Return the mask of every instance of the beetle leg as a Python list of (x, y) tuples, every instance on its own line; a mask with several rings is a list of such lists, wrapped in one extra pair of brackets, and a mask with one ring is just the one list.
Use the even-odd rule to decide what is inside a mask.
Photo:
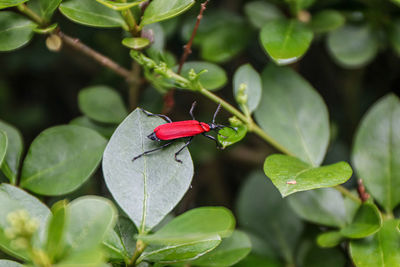
[(148, 116), (155, 116), (159, 117), (163, 119), (169, 123), (173, 122), (172, 121), (168, 116), (161, 114), (154, 114), (147, 111), (141, 108), (140, 109)]
[(161, 146), (151, 150), (143, 152), (143, 153), (133, 158), (132, 161), (134, 161), (139, 158), (143, 156), (153, 152), (164, 148), (168, 146), (174, 142), (175, 141), (170, 141), (172, 142), (169, 142)]
[(216, 138), (210, 135), (208, 135), (204, 133), (202, 133), (202, 135), (210, 139), (215, 141), (216, 143), (217, 148), (220, 149), (224, 149), (220, 144)]
[(193, 114), (193, 111), (197, 103), (195, 100), (192, 104), (191, 108), (189, 112), (189, 113), (193, 120), (196, 120)]
[(175, 161), (180, 162), (178, 163), (182, 163), (182, 161), (177, 158), (178, 154), (182, 151), (183, 151), (184, 148), (188, 146), (191, 142), (193, 138), (193, 137), (194, 136), (190, 137), (183, 147), (176, 152), (175, 155)]

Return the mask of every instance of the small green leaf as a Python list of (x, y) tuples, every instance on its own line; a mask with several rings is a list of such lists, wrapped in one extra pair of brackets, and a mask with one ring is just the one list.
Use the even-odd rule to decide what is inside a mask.
[(348, 238), (363, 238), (375, 233), (381, 228), (382, 224), (382, 218), (379, 210), (374, 204), (370, 203), (363, 203), (358, 210), (354, 218), (352, 223), (341, 229), (340, 233), (344, 236)]
[(8, 146), (8, 140), (7, 136), (5, 132), (0, 130), (0, 166), (2, 166), (3, 161), (6, 155)]
[(85, 25), (97, 27), (120, 27), (127, 28), (126, 24), (119, 12), (118, 12), (106, 7), (99, 3), (92, 0), (64, 0), (60, 6), (60, 10), (66, 17), (75, 22)]
[[(186, 243), (191, 241), (204, 240), (217, 235), (223, 237), (229, 236), (232, 232), (235, 226), (235, 220), (230, 210), (222, 207), (202, 207), (200, 208), (193, 209), (175, 218), (155, 233), (148, 235), (139, 235), (137, 238), (148, 244), (160, 244), (164, 245)], [(209, 222), (204, 223), (205, 219)]]
[(120, 216), (118, 219), (117, 226), (116, 224), (115, 230), (118, 234), (119, 235), (129, 258), (132, 258), (136, 245), (136, 241), (135, 237), (137, 233), (137, 230), (135, 226), (131, 220), (126, 217)]
[(327, 41), (328, 50), (338, 64), (347, 68), (359, 68), (369, 63), (374, 58), (378, 51), (378, 42), (371, 29), (366, 25), (346, 25), (334, 31), (329, 33)]
[(14, 50), (23, 46), (29, 42), (32, 38), (34, 33), (33, 30), (37, 25), (30, 20), (21, 15), (13, 12), (7, 11), (2, 11), (0, 14), (0, 51), (9, 51)]
[[(391, 27), (389, 35), (391, 45), (399, 56), (400, 56), (400, 19), (396, 19), (398, 20), (393, 21)], [(399, 4), (400, 4), (400, 0), (399, 0)]]
[(231, 266), (237, 263), (248, 255), (251, 250), (251, 244), (250, 240), (247, 235), (243, 232), (239, 231), (234, 231), (230, 237), (223, 239), (221, 243), (217, 248), (195, 260), (191, 262), (191, 265), (196, 266), (204, 266), (211, 267), (215, 266), (219, 267), (224, 266)]
[(63, 252), (64, 246), (64, 237), (66, 225), (66, 219), (67, 215), (66, 213), (67, 201), (63, 200), (58, 202), (53, 205), (51, 211), (52, 211), (52, 215), (49, 221), (47, 229), (47, 241), (46, 239), (45, 249), (51, 261), (54, 262), (54, 259), (58, 258)]
[(93, 173), (99, 164), (106, 144), (106, 140), (96, 132), (90, 129), (84, 127), (69, 125), (58, 126), (47, 129), (40, 134), (32, 143), (23, 164), (21, 179), (21, 187), (28, 189), (38, 194), (47, 195), (62, 195), (73, 191), (85, 182)]
[(39, 227), (36, 233), (35, 233), (33, 242), (35, 246), (41, 247), (43, 243), (43, 239), (46, 223), (50, 215), (50, 210), (40, 201), (31, 195), (15, 186), (4, 183), (0, 185), (0, 246), (3, 251), (10, 255), (17, 257), (17, 258), (26, 260), (31, 258), (26, 250), (17, 250), (9, 243), (11, 243), (10, 239), (5, 236), (4, 230), (10, 226), (7, 217), (8, 213), (24, 210), (29, 214), (30, 219), (34, 218), (39, 222)]
[(0, 260), (0, 266), (3, 267), (23, 267), (23, 265), (17, 262), (9, 260)]
[(264, 171), (281, 193), (283, 197), (287, 196), (296, 192), (326, 187), (332, 187), (345, 182), (352, 176), (352, 170), (349, 164), (345, 162), (341, 162), (321, 167), (314, 167), (294, 157), (279, 154), (275, 154), (268, 157), (267, 158), (264, 164)]
[(78, 97), (78, 102), (80, 110), (89, 118), (99, 122), (106, 123), (120, 123), (127, 116), (128, 112), (122, 99), (120, 95), (114, 90), (106, 86), (99, 85), (85, 88), (80, 91)]
[(341, 235), (340, 231), (329, 231), (318, 235), (317, 240), (317, 244), (321, 247), (325, 248), (329, 248), (337, 246), (343, 240), (343, 236)]
[(148, 40), (150, 39), (137, 37), (138, 38), (124, 38), (122, 42), (123, 45), (127, 47), (135, 50), (139, 50), (143, 49), (149, 45), (150, 45), (150, 41)]
[(389, 212), (393, 210), (400, 202), (400, 139), (397, 137), (400, 130), (400, 102), (398, 97), (393, 94), (389, 94), (378, 101), (374, 104), (363, 118), (355, 137), (354, 147), (352, 153), (352, 160), (358, 177), (362, 177), (364, 183), (373, 198)]
[(311, 85), (307, 81), (294, 71), (286, 67), (277, 67), (271, 64), (262, 72), (262, 79), (263, 89), (261, 101), (255, 113), (255, 117), (261, 128), (282, 146), (288, 150), (297, 157), (316, 166), (321, 164), (325, 154), (329, 141), (329, 121), (327, 108), (321, 97)]
[(43, 28), (35, 28), (34, 31), (35, 33), (40, 34), (46, 35), (47, 34), (51, 34), (58, 26), (58, 24), (56, 23), (53, 24), (47, 27)]
[(262, 45), (269, 56), (279, 65), (285, 65), (293, 63), (299, 60), (305, 53), (308, 49), (313, 38), (313, 33), (309, 28), (298, 21), (293, 19), (291, 20), (279, 19), (277, 20), (272, 20), (264, 25), (260, 33), (260, 38)]
[[(224, 86), (227, 82), (227, 76), (225, 70), (219, 66), (215, 64), (207, 62), (199, 61), (189, 61), (184, 64), (181, 73), (181, 75), (187, 78), (190, 70), (193, 69), (197, 73), (204, 70), (207, 70), (207, 72), (201, 74), (199, 80), (202, 85), (207, 89), (213, 91), (219, 89)], [(177, 67), (174, 68), (177, 69)]]
[(175, 17), (184, 12), (188, 10), (195, 2), (194, 0), (172, 0), (168, 1), (160, 0), (153, 0), (146, 9), (144, 13), (142, 18), (141, 25), (145, 25), (150, 24)]
[(322, 11), (321, 11), (314, 15), (313, 14), (312, 20), (310, 26), (312, 30), (316, 33), (323, 33), (331, 31), (336, 29), (344, 25), (345, 21), (345, 17), (339, 12), (335, 10), (331, 10), (327, 9)]
[(183, 163), (176, 162), (173, 155), (183, 146), (183, 142), (176, 142), (164, 149), (142, 157), (132, 163), (132, 159), (145, 151), (159, 147), (158, 143), (146, 137), (153, 132), (155, 127), (166, 122), (160, 118), (147, 116), (142, 110), (136, 109), (119, 126), (111, 138), (104, 153), (103, 160), (103, 172), (107, 186), (116, 201), (138, 228), (140, 233), (148, 232), (162, 220), (181, 199), (190, 186), (193, 174), (193, 164), (188, 150), (184, 149), (178, 157)]
[(209, 252), (219, 245), (222, 239), (217, 235), (215, 235), (206, 239), (186, 242), (173, 245), (163, 246), (151, 246), (147, 247), (138, 260), (139, 263), (143, 260), (160, 263), (174, 263), (190, 261), (195, 259)]
[(263, 256), (255, 254), (249, 254), (245, 259), (234, 265), (234, 267), (282, 267), (283, 265), (282, 263), (277, 260), (273, 259)]
[[(234, 95), (237, 100), (239, 94), (243, 94), (247, 96), (247, 102), (246, 106), (247, 106), (250, 113), (251, 113), (257, 108), (259, 104), (261, 99), (262, 89), (262, 85), (260, 76), (256, 70), (249, 64), (245, 64), (237, 69), (234, 75), (233, 81)], [(242, 92), (239, 90), (242, 84), (246, 84), (245, 90)]]
[(315, 223), (328, 226), (337, 227), (344, 227), (348, 222), (350, 224), (349, 217), (346, 213), (346, 210), (344, 200), (340, 192), (330, 188), (323, 188), (304, 192), (300, 192), (296, 194), (292, 195), (288, 198), (289, 203), (295, 212), (303, 219)]
[(107, 233), (114, 227), (117, 217), (117, 212), (112, 202), (107, 199), (95, 196), (85, 196), (72, 201), (67, 207), (67, 211), (68, 217), (66, 231), (65, 235), (66, 247), (65, 251), (69, 251), (71, 253), (95, 249), (100, 245), (106, 236)]
[(0, 0), (0, 9), (2, 9), (10, 7), (17, 6), (23, 3), (29, 1), (27, 0)]
[(104, 251), (106, 252), (108, 258), (112, 260), (123, 261), (128, 262), (130, 258), (125, 248), (120, 236), (113, 230), (112, 230), (107, 233), (107, 234), (103, 242)]
[(400, 259), (400, 244), (399, 221), (395, 219), (385, 220), (381, 229), (371, 237), (358, 240), (352, 240), (350, 243), (350, 254), (355, 266), (366, 267), (389, 266), (398, 266)]
[(0, 130), (6, 133), (8, 141), (7, 152), (4, 159), (2, 164), (1, 169), (5, 176), (10, 180), (11, 184), (15, 184), (17, 178), (23, 147), (23, 142), (21, 133), (16, 128), (11, 125), (0, 120)]
[(73, 125), (82, 126), (94, 130), (103, 136), (108, 139), (111, 137), (117, 126), (116, 124), (106, 124), (94, 121), (89, 118), (85, 116), (74, 118), (69, 124)]
[(221, 147), (225, 148), (233, 144), (238, 142), (243, 139), (246, 135), (247, 131), (247, 127), (245, 125), (241, 125), (237, 127), (235, 127), (236, 131), (230, 128), (226, 127), (222, 129), (218, 132), (218, 142), (223, 146)]
[(40, 12), (41, 17), (48, 21), (50, 20), (54, 12), (58, 7), (60, 4), (62, 0), (39, 0), (39, 4)]
[(273, 4), (267, 2), (261, 1), (251, 1), (253, 2), (246, 3), (244, 7), (244, 10), (246, 15), (249, 20), (255, 27), (260, 28), (270, 21), (284, 17), (281, 11)]
[(129, 9), (142, 3), (146, 1), (147, 0), (135, 0), (132, 2), (120, 2), (120, 3), (109, 0), (95, 0), (98, 2), (104, 5), (109, 8), (119, 11), (121, 11)]

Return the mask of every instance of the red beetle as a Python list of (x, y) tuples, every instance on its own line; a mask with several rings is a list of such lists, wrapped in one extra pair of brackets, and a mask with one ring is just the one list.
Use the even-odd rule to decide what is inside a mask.
[(151, 134), (147, 136), (150, 139), (156, 141), (170, 141), (157, 148), (147, 151), (133, 158), (132, 161), (152, 152), (159, 150), (171, 144), (175, 141), (182, 138), (188, 138), (188, 139), (184, 146), (175, 153), (175, 161), (182, 163), (182, 161), (177, 158), (177, 155), (186, 147), (190, 144), (194, 136), (201, 134), (204, 136), (213, 140), (216, 142), (218, 148), (222, 148), (221, 147), (216, 138), (210, 135), (205, 134), (212, 130), (218, 130), (227, 127), (237, 130), (229, 126), (220, 125), (215, 123), (215, 119), (220, 109), (220, 103), (217, 108), (214, 114), (212, 123), (207, 124), (207, 123), (197, 121), (193, 114), (194, 107), (196, 106), (196, 102), (193, 102), (189, 113), (193, 119), (191, 120), (173, 122), (170, 118), (165, 115), (159, 114), (153, 114), (142, 109), (145, 114), (149, 116), (156, 116), (161, 118), (167, 121), (168, 123), (157, 126)]

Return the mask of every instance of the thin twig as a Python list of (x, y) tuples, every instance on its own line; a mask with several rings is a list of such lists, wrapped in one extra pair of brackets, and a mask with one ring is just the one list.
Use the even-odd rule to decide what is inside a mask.
[(78, 39), (67, 35), (58, 29), (56, 33), (63, 41), (63, 42), (76, 50), (90, 57), (103, 66), (108, 68), (113, 71), (120, 76), (124, 78), (128, 81), (132, 80), (132, 75), (130, 71), (121, 66), (111, 59), (101, 54), (83, 43)]
[(359, 197), (360, 198), (362, 202), (366, 202), (369, 198), (370, 196), (366, 191), (365, 187), (364, 187), (362, 179), (358, 179), (357, 182), (358, 185), (357, 190)]

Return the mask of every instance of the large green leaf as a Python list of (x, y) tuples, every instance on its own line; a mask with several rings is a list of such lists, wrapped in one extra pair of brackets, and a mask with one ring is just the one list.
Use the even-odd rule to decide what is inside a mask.
[(29, 1), (27, 0), (0, 0), (0, 9), (2, 9), (10, 7), (17, 6), (23, 3)]
[(255, 117), (262, 129), (281, 145), (293, 154), (304, 161), (316, 166), (320, 165), (325, 155), (329, 140), (329, 125), (328, 112), (323, 100), (307, 81), (291, 69), (283, 67), (276, 67), (271, 63), (262, 74), (263, 91), (261, 101), (255, 113)]
[(10, 240), (5, 235), (4, 230), (10, 226), (7, 220), (7, 215), (12, 212), (24, 210), (29, 214), (30, 219), (34, 219), (38, 221), (39, 227), (34, 237), (34, 244), (40, 247), (43, 243), (43, 235), (46, 223), (50, 215), (50, 210), (46, 206), (33, 196), (18, 188), (8, 184), (1, 184), (0, 187), (0, 247), (5, 252), (20, 259), (28, 259), (29, 256), (26, 250), (17, 250), (10, 244)]
[(117, 217), (117, 211), (111, 201), (101, 197), (91, 196), (85, 196), (72, 201), (67, 207), (68, 219), (66, 225), (67, 225), (65, 234), (66, 250), (70, 253), (95, 249), (100, 245), (109, 231), (114, 227)]
[(363, 119), (356, 134), (352, 155), (352, 159), (358, 176), (362, 178), (366, 187), (376, 201), (383, 206), (386, 211), (390, 211), (396, 207), (400, 202), (400, 110), (400, 103), (398, 97), (390, 93), (372, 106)]
[(107, 124), (94, 121), (89, 118), (85, 116), (81, 116), (71, 120), (69, 124), (74, 125), (86, 127), (94, 130), (99, 133), (103, 136), (108, 139), (110, 138), (117, 127), (117, 125), (115, 124)]
[(334, 31), (329, 33), (327, 41), (328, 50), (339, 65), (349, 68), (358, 68), (363, 66), (370, 62), (375, 56), (378, 51), (378, 41), (371, 29), (366, 25), (346, 25)]
[(291, 209), (286, 200), (282, 199), (278, 192), (271, 182), (267, 180), (262, 172), (256, 172), (250, 176), (242, 187), (238, 200), (237, 211), (239, 224), (241, 228), (262, 238), (279, 254), (288, 262), (294, 262), (294, 252), (302, 231), (303, 225), (301, 221)]
[(94, 86), (82, 89), (79, 93), (78, 98), (78, 102), (80, 110), (88, 117), (96, 121), (107, 123), (120, 123), (127, 116), (128, 112), (122, 99), (120, 95), (114, 90), (109, 87), (100, 85), (98, 86)]
[(8, 146), (8, 140), (7, 136), (5, 132), (0, 130), (0, 166), (1, 168), (4, 158), (5, 158)]
[(23, 267), (23, 265), (17, 262), (9, 260), (0, 260), (0, 266), (3, 267)]
[(183, 163), (176, 162), (173, 155), (183, 146), (183, 142), (177, 142), (161, 150), (140, 158), (133, 162), (132, 158), (150, 149), (157, 148), (160, 144), (146, 137), (153, 132), (155, 127), (166, 122), (156, 117), (148, 117), (141, 109), (136, 109), (123, 121), (112, 136), (103, 156), (103, 171), (107, 186), (116, 201), (136, 225), (141, 234), (150, 230), (161, 221), (163, 217), (167, 215), (178, 202), (189, 188), (193, 174), (193, 164), (188, 150), (184, 149), (178, 156)]
[[(203, 207), (199, 208), (193, 209), (175, 218), (159, 230), (153, 234), (147, 235), (140, 235), (136, 238), (143, 240), (145, 243), (152, 244), (160, 244), (164, 245), (185, 243), (198, 240), (204, 240), (217, 235), (223, 237), (229, 236), (232, 232), (235, 226), (235, 220), (230, 210), (222, 207)], [(205, 219), (209, 222), (204, 223)]]
[(7, 11), (2, 11), (0, 14), (0, 51), (10, 51), (21, 47), (29, 42), (32, 38), (34, 33), (33, 30), (36, 26), (32, 21), (23, 16), (13, 12)]
[(297, 20), (276, 19), (269, 22), (264, 25), (260, 33), (260, 38), (262, 45), (269, 56), (279, 65), (286, 65), (298, 61), (305, 53), (308, 49), (313, 38), (313, 32), (306, 26)]
[(60, 7), (60, 11), (68, 18), (73, 21), (78, 23), (90, 26), (99, 27), (126, 27), (125, 22), (119, 12), (113, 10), (93, 0), (66, 0), (61, 3)]
[(263, 1), (251, 1), (253, 2), (246, 3), (244, 7), (244, 10), (246, 15), (249, 20), (255, 27), (260, 28), (266, 24), (268, 22), (275, 19), (282, 18), (283, 16), (282, 12), (274, 5), (270, 3)]
[(342, 227), (349, 223), (349, 217), (346, 213), (346, 210), (344, 200), (340, 192), (330, 188), (323, 188), (304, 192), (300, 192), (296, 194), (292, 195), (288, 198), (289, 203), (294, 211), (303, 219), (315, 223), (328, 226), (337, 227)]
[[(189, 61), (184, 64), (181, 73), (183, 77), (188, 77), (190, 69), (193, 69), (197, 73), (204, 70), (208, 71), (202, 74), (201, 73), (199, 80), (202, 85), (207, 89), (212, 91), (219, 89), (224, 86), (227, 82), (227, 75), (224, 69), (219, 66), (215, 64), (201, 61)], [(177, 67), (174, 68), (177, 69)]]
[(106, 260), (102, 251), (98, 248), (94, 248), (94, 249), (82, 251), (78, 251), (74, 253), (68, 255), (59, 262), (56, 264), (52, 266), (56, 267), (78, 267), (76, 266), (83, 267), (110, 267), (110, 266), (106, 264)]
[(312, 30), (316, 33), (323, 33), (331, 31), (336, 29), (344, 25), (345, 21), (345, 18), (339, 11), (326, 9), (326, 10), (321, 11), (312, 16), (312, 20), (310, 26)]
[(182, 13), (189, 9), (195, 2), (194, 0), (171, 0), (167, 1), (161, 0), (153, 0), (146, 9), (144, 13), (142, 18), (141, 25), (145, 25), (172, 18), (173, 17), (177, 16)]
[[(262, 89), (262, 85), (260, 76), (256, 70), (249, 64), (245, 64), (238, 68), (234, 74), (233, 83), (234, 94), (237, 100), (239, 93), (247, 96), (246, 106), (247, 106), (249, 112), (251, 113), (257, 108), (259, 104), (261, 99)], [(246, 85), (246, 89), (242, 92), (239, 90), (242, 84)]]
[(321, 167), (314, 167), (294, 157), (279, 154), (275, 154), (268, 157), (267, 158), (264, 164), (264, 171), (265, 173), (279, 190), (283, 197), (284, 197), (296, 192), (319, 188), (330, 187), (346, 182), (352, 176), (352, 170), (349, 164), (345, 162), (341, 162)]
[(370, 235), (375, 233), (381, 228), (382, 224), (382, 218), (379, 210), (374, 204), (370, 203), (363, 203), (358, 210), (354, 218), (352, 223), (341, 229), (340, 233), (344, 236), (350, 238), (362, 238)]
[(355, 266), (360, 267), (394, 266), (399, 266), (400, 258), (400, 243), (399, 220), (392, 219), (384, 222), (382, 229), (371, 237), (369, 237), (359, 240), (352, 240), (350, 243), (350, 254)]
[(83, 127), (71, 125), (53, 127), (45, 130), (34, 140), (29, 149), (23, 164), (21, 178), (21, 187), (28, 189), (38, 194), (47, 195), (62, 195), (73, 191), (85, 182), (94, 172), (99, 164), (107, 141), (98, 133), (90, 129)]
[(221, 244), (215, 249), (190, 263), (194, 266), (204, 266), (211, 267), (215, 266), (220, 267), (227, 266), (231, 266), (238, 262), (247, 256), (251, 250), (251, 244), (250, 240), (244, 232), (238, 231), (234, 231), (232, 235), (228, 238), (222, 240)]
[(7, 152), (1, 168), (2, 171), (12, 184), (15, 184), (18, 173), (23, 146), (23, 142), (21, 134), (16, 128), (0, 120), (0, 130), (6, 133), (8, 142)]

